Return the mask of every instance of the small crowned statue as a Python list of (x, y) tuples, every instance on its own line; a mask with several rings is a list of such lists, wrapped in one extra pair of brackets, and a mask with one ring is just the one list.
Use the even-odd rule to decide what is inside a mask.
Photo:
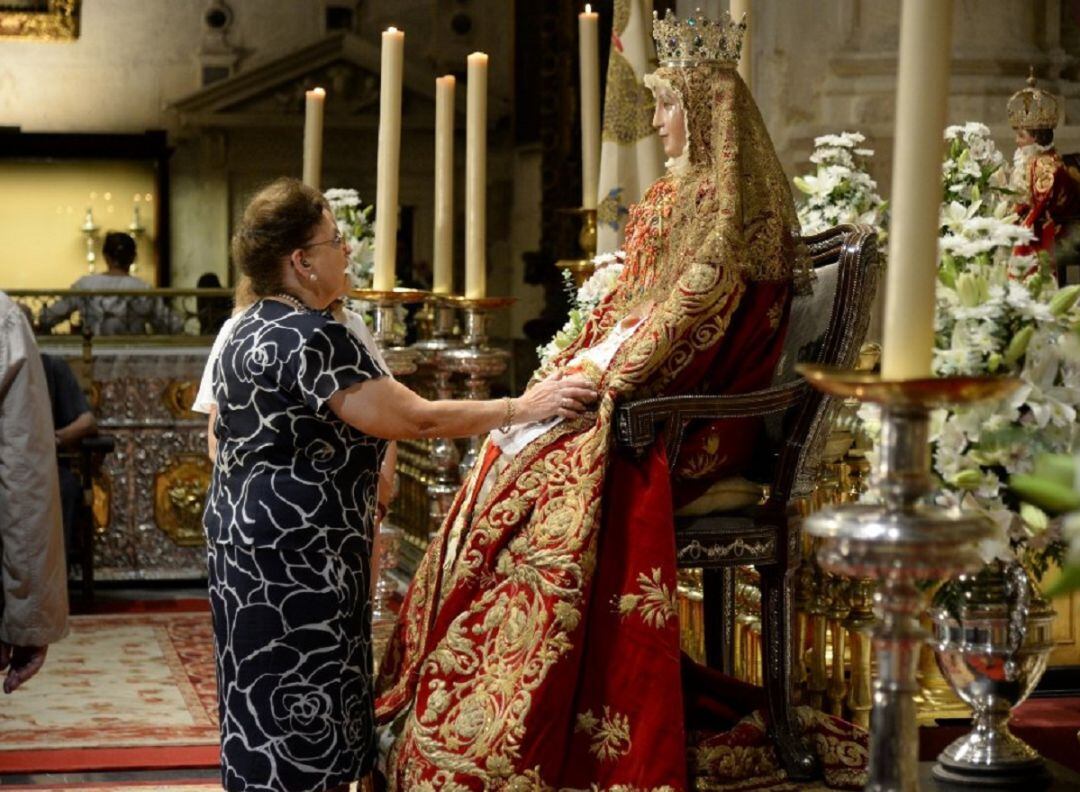
[(1080, 192), (1054, 145), (1054, 129), (1060, 120), (1059, 102), (1053, 94), (1038, 87), (1032, 70), (1025, 88), (1017, 92), (1008, 100), (1007, 111), (1010, 124), (1016, 133), (1016, 147), (1010, 184), (1016, 195), (1016, 211), (1022, 224), (1031, 229), (1036, 236), (1031, 242), (1017, 247), (1015, 252), (1021, 255), (1043, 252), (1053, 256), (1055, 238), (1060, 235), (1064, 221), (1080, 212)]

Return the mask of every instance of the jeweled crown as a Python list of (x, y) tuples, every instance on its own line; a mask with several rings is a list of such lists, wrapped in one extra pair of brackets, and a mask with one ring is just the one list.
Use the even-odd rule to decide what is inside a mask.
[(1027, 80), (1027, 87), (1018, 91), (1010, 97), (1007, 106), (1007, 112), (1010, 125), (1015, 129), (1037, 130), (1044, 129), (1054, 129), (1059, 121), (1059, 103), (1056, 97), (1049, 92), (1036, 87), (1033, 67)]
[(662, 19), (654, 10), (653, 34), (659, 62), (661, 66), (684, 66), (710, 62), (717, 62), (734, 64), (739, 61), (744, 34), (747, 26), (744, 19), (736, 23), (726, 10), (718, 22), (711, 20), (699, 10), (681, 22), (670, 8)]

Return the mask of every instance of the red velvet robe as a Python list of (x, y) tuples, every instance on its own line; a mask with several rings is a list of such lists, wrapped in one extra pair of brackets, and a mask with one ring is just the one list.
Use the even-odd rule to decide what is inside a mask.
[(1014, 251), (1018, 256), (1045, 252), (1053, 259), (1055, 238), (1062, 232), (1062, 221), (1080, 214), (1080, 195), (1077, 184), (1068, 171), (1060, 155), (1055, 149), (1033, 155), (1028, 165), (1029, 170), (1030, 200), (1016, 205), (1016, 211), (1020, 218), (1020, 223), (1031, 230), (1036, 236), (1032, 242), (1017, 246)]

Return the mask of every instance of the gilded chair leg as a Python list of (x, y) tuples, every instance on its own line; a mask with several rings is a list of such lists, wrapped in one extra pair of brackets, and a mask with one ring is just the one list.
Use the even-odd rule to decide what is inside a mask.
[(801, 734), (796, 721), (791, 699), (792, 641), (791, 573), (775, 567), (760, 567), (762, 638), (764, 653), (764, 677), (768, 706), (768, 718), (771, 732), (781, 763), (791, 780), (806, 780), (817, 776), (818, 766), (816, 758)]
[(702, 576), (705, 634), (706, 664), (728, 675), (734, 675), (735, 621), (735, 569), (730, 566), (718, 569), (704, 569)]

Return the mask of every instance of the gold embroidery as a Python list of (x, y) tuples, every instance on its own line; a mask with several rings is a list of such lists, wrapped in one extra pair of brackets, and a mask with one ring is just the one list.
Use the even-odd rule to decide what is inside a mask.
[(618, 598), (617, 609), (621, 616), (625, 617), (638, 610), (645, 624), (656, 629), (665, 627), (669, 619), (677, 618), (677, 605), (675, 597), (675, 591), (662, 581), (662, 569), (653, 567), (650, 577), (642, 572), (637, 578), (642, 594), (624, 594)]
[(1048, 153), (1035, 156), (1032, 167), (1033, 184), (1032, 188), (1033, 194), (1041, 199), (1045, 198), (1053, 187), (1055, 174), (1061, 166), (1061, 162), (1056, 153)]
[(785, 301), (781, 300), (774, 304), (767, 312), (767, 318), (771, 329), (776, 330), (779, 328), (780, 323), (783, 313)]
[[(679, 392), (684, 374), (696, 382), (695, 359), (724, 335), (750, 280), (791, 280), (791, 229), (797, 228), (789, 188), (748, 92), (733, 76), (716, 75), (704, 67), (683, 78), (682, 95), (690, 97), (691, 169), (686, 175), (658, 180), (631, 214), (627, 232), (627, 265), (615, 288), (592, 313), (579, 337), (555, 358), (548, 370), (564, 368), (578, 351), (597, 342), (636, 305), (652, 305), (642, 325), (619, 350), (600, 381), (601, 398), (595, 414), (562, 423), (528, 446), (497, 474), (489, 496), (467, 510), (464, 494), (479, 486), (477, 469), (467, 477), (446, 525), (433, 540), (407, 598), (398, 635), (379, 685), (389, 691), (380, 701), (380, 719), (400, 715), (404, 724), (395, 748), (392, 784), (403, 789), (456, 789), (460, 786), (547, 791), (538, 768), (521, 768), (526, 724), (552, 668), (569, 653), (583, 617), (584, 595), (596, 565), (600, 507), (616, 402), (624, 397)], [(656, 570), (641, 576), (633, 607), (647, 624), (663, 628), (674, 614), (673, 593)], [(629, 718), (606, 710), (589, 726), (593, 752), (610, 758), (630, 749)], [(448, 528), (461, 518), (457, 560), (444, 567)], [(429, 634), (437, 620), (441, 631), (435, 640)], [(646, 792), (618, 786), (619, 792)]]
[(590, 737), (590, 752), (602, 761), (610, 761), (626, 754), (631, 750), (630, 725), (629, 718), (625, 714), (613, 713), (609, 706), (604, 706), (603, 717), (598, 717), (589, 710), (578, 715), (575, 729), (576, 733), (583, 732)]
[(625, 145), (630, 145), (653, 134), (652, 117), (654, 110), (654, 99), (651, 92), (641, 84), (628, 60), (617, 49), (612, 48), (608, 62), (607, 79), (608, 91), (605, 100), (605, 112), (602, 132), (603, 140)]

